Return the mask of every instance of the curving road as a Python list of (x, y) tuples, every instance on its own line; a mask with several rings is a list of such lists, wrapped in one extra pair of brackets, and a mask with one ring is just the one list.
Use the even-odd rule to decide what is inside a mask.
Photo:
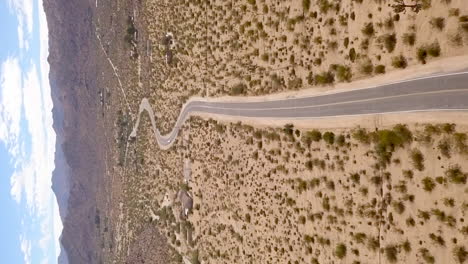
[(376, 87), (307, 97), (251, 102), (218, 102), (198, 100), (190, 100), (184, 106), (171, 133), (163, 136), (157, 128), (154, 113), (150, 104), (145, 97), (141, 102), (136, 123), (130, 137), (136, 137), (142, 111), (148, 111), (155, 136), (159, 145), (164, 148), (170, 147), (176, 138), (182, 124), (192, 113), (202, 113), (255, 118), (286, 119), (304, 119), (356, 115), (419, 111), (435, 111), (468, 110), (468, 72), (457, 72), (448, 74), (432, 76), (393, 83)]

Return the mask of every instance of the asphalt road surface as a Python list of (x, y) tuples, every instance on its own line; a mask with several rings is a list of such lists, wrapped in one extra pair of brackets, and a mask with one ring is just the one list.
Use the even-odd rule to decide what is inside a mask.
[[(140, 113), (145, 110), (149, 112), (156, 138), (162, 147), (170, 147), (177, 136), (180, 127), (189, 115), (195, 112), (232, 116), (237, 116), (254, 118), (287, 119), (304, 119), (384, 113), (423, 111), (435, 111), (468, 110), (468, 72), (459, 72), (444, 75), (432, 76), (389, 84), (376, 87), (315, 96), (266, 101), (250, 102), (216, 102), (192, 101), (185, 105), (180, 114), (175, 126), (170, 134), (162, 136), (156, 128), (154, 115), (148, 102), (145, 98), (140, 105)], [(136, 137), (139, 119), (132, 135)]]

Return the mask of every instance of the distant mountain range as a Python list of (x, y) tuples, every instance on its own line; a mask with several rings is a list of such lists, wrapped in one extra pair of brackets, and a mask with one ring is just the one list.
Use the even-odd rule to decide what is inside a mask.
[(100, 141), (99, 137), (103, 135), (97, 131), (97, 114), (99, 103), (95, 96), (89, 96), (98, 94), (97, 79), (98, 67), (96, 61), (98, 59), (93, 26), (93, 3), (84, 0), (44, 0), (44, 7), (47, 18), (49, 30), (49, 47), (50, 81), (54, 106), (53, 110), (54, 126), (57, 136), (55, 163), (56, 168), (53, 173), (52, 186), (58, 201), (60, 213), (64, 226), (61, 238), (62, 252), (58, 260), (59, 263), (99, 263), (98, 239), (94, 224), (94, 217), (96, 210), (96, 193), (102, 185), (103, 174)]

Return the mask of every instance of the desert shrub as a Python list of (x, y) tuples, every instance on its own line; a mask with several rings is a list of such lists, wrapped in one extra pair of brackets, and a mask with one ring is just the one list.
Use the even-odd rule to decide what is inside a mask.
[(464, 173), (461, 169), (459, 165), (451, 165), (445, 172), (445, 174), (448, 179), (451, 183), (460, 184), (466, 184), (467, 180), (467, 173)]
[(460, 14), (460, 9), (458, 8), (450, 8), (449, 11), (449, 16), (459, 16)]
[(413, 138), (412, 132), (408, 129), (406, 125), (400, 124), (396, 124), (392, 129), (401, 139), (402, 140), (402, 144), (406, 144), (412, 142)]
[(303, 85), (303, 82), (301, 78), (299, 77), (297, 77), (288, 81), (288, 88), (294, 90), (300, 89)]
[(397, 262), (398, 256), (398, 251), (396, 246), (394, 245), (389, 245), (384, 248), (385, 254), (386, 259), (391, 263), (393, 263)]
[(341, 243), (337, 245), (335, 250), (335, 254), (339, 259), (343, 259), (346, 255), (347, 251), (346, 245), (345, 245), (342, 243)]
[(293, 136), (294, 129), (294, 125), (292, 124), (285, 124), (283, 128), (283, 132), (287, 135), (291, 137)]
[(444, 133), (451, 134), (455, 132), (455, 129), (456, 125), (452, 123), (445, 123), (441, 125), (441, 128)]
[(454, 144), (459, 153), (463, 154), (467, 154), (468, 152), (468, 147), (466, 143), (467, 137), (467, 135), (462, 133), (454, 133), (453, 136)]
[(367, 131), (363, 128), (356, 128), (352, 133), (352, 137), (359, 142), (365, 144), (369, 144), (371, 139)]
[(322, 139), (322, 135), (320, 131), (316, 130), (311, 130), (313, 131), (308, 131), (302, 136), (304, 137), (306, 142), (310, 141), (309, 146), (312, 141), (318, 142)]
[(413, 165), (416, 169), (420, 171), (424, 170), (424, 157), (420, 150), (416, 149), (413, 149), (410, 154), (410, 157)]
[(336, 138), (336, 141), (337, 145), (341, 147), (345, 145), (346, 141), (345, 136), (341, 134)]
[(265, 53), (261, 55), (261, 59), (266, 62), (269, 60), (269, 54), (267, 53)]
[(459, 17), (459, 22), (464, 23), (464, 22), (468, 22), (468, 15), (464, 15)]
[(424, 248), (421, 248), (419, 251), (423, 259), (426, 263), (431, 264), (435, 263), (435, 258), (430, 254), (428, 249)]
[(405, 210), (405, 206), (403, 202), (399, 201), (394, 201), (392, 204), (393, 209), (394, 207), (395, 212), (399, 213), (397, 214), (402, 214)]
[(409, 170), (403, 170), (402, 173), (404, 177), (408, 179), (412, 179), (414, 175), (413, 171)]
[(418, 217), (424, 220), (425, 221), (429, 220), (430, 218), (430, 213), (426, 211), (420, 210), (418, 210)]
[(422, 9), (429, 9), (431, 6), (431, 0), (420, 0), (419, 2), (421, 3)]
[(445, 246), (445, 240), (440, 236), (433, 234), (435, 233), (430, 233), (429, 236), (430, 239), (435, 243), (441, 246)]
[(389, 30), (393, 29), (394, 27), (394, 22), (392, 17), (391, 16), (387, 18), (386, 18), (384, 22), (385, 28)]
[(338, 81), (344, 81), (348, 82), (351, 80), (352, 76), (351, 68), (349, 66), (339, 65), (336, 70), (336, 74)]
[(371, 61), (369, 60), (365, 60), (360, 66), (360, 71), (362, 74), (369, 75), (373, 73), (374, 67)]
[(355, 62), (357, 56), (356, 52), (354, 48), (351, 48), (349, 51), (349, 58), (351, 62)]
[(385, 67), (384, 65), (377, 65), (374, 69), (374, 73), (377, 74), (384, 74), (386, 72)]
[(387, 34), (383, 36), (384, 45), (388, 52), (390, 53), (394, 51), (397, 41), (396, 35), (394, 34)]
[(323, 85), (332, 84), (334, 81), (334, 77), (333, 73), (329, 72), (323, 72), (320, 74), (315, 75), (315, 79), (314, 77), (315, 84), (319, 85)]
[(406, 241), (402, 243), (402, 247), (404, 251), (408, 253), (411, 252), (411, 244), (408, 239), (407, 241), (406, 239)]
[(453, 249), (452, 253), (455, 260), (459, 263), (465, 263), (465, 262), (468, 258), (468, 252), (465, 248), (464, 246), (457, 246)]
[(442, 30), (444, 29), (445, 25), (445, 18), (441, 17), (435, 17), (430, 20), (430, 23), (432, 27), (437, 29), (441, 31)]
[(392, 66), (395, 68), (403, 69), (407, 67), (408, 64), (406, 58), (402, 55), (398, 55), (400, 56), (396, 56), (392, 57)]
[(310, 4), (311, 4), (310, 0), (302, 0), (302, 5), (304, 12), (307, 12), (310, 8)]
[(444, 205), (448, 207), (454, 207), (455, 205), (455, 200), (452, 198), (444, 198), (443, 201)]
[(422, 179), (421, 182), (424, 190), (428, 192), (432, 192), (436, 185), (433, 179), (429, 177), (426, 177)]
[(416, 34), (414, 33), (405, 33), (403, 36), (403, 43), (410, 46), (414, 46), (414, 45), (416, 41)]
[(323, 14), (324, 14), (328, 13), (329, 9), (333, 7), (333, 4), (331, 3), (327, 0), (319, 0), (318, 3), (320, 12)]
[(440, 46), (438, 42), (434, 42), (436, 43), (431, 44), (428, 46), (427, 47), (427, 52), (430, 56), (435, 57), (439, 57), (441, 52), (441, 50)]
[(335, 140), (335, 136), (333, 132), (330, 132), (328, 131), (323, 134), (323, 138), (325, 142), (331, 145), (333, 144)]
[(375, 32), (374, 28), (373, 23), (366, 23), (362, 29), (363, 30), (361, 30), (364, 35), (368, 37), (372, 36)]
[(460, 28), (466, 32), (468, 32), (468, 15), (466, 15), (459, 17), (458, 20), (460, 23)]
[(362, 245), (365, 241), (367, 237), (365, 233), (355, 233), (353, 237), (356, 242), (357, 243), (361, 243)]
[(233, 96), (246, 94), (247, 90), (247, 88), (246, 84), (243, 83), (239, 83), (231, 87), (231, 91), (230, 94), (233, 95)]
[(424, 47), (419, 47), (417, 50), (417, 56), (418, 62), (419, 60), (422, 64), (426, 64), (426, 60), (428, 55), (427, 49)]
[(351, 173), (350, 176), (351, 181), (356, 184), (359, 184), (360, 182), (360, 175), (357, 173)]
[(450, 142), (448, 138), (443, 138), (438, 144), (438, 146), (437, 146), (441, 153), (444, 157), (449, 158), (451, 157), (451, 146)]

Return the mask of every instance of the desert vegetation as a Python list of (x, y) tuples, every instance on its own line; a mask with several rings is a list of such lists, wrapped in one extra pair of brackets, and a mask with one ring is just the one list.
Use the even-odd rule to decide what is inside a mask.
[[(180, 107), (190, 96), (216, 96), (229, 95), (238, 96), (270, 94), (285, 91), (294, 91), (309, 88), (320, 90), (325, 86), (365, 78), (430, 62), (439, 58), (466, 54), (468, 39), (468, 8), (463, 1), (367, 1), (309, 0), (279, 1), (275, 0), (237, 1), (197, 1), (179, 0), (166, 3), (159, 1), (146, 1), (143, 10), (148, 39), (153, 43), (151, 56), (149, 92), (156, 102), (157, 111), (163, 113), (161, 127), (165, 131), (171, 128)], [(169, 32), (173, 33), (175, 45), (172, 62), (168, 64), (165, 58), (167, 53), (161, 39)]]
[[(154, 225), (161, 229), (170, 243), (179, 253), (181, 258), (196, 263), (275, 263), (328, 263), (342, 261), (353, 263), (364, 263), (381, 258), (390, 263), (464, 263), (467, 257), (466, 248), (468, 228), (465, 221), (468, 202), (466, 198), (468, 169), (466, 132), (451, 124), (398, 124), (373, 130), (360, 127), (349, 129), (297, 129), (291, 124), (275, 128), (258, 128), (240, 123), (222, 123), (211, 119), (191, 118), (184, 127), (181, 135), (171, 150), (163, 152), (150, 140), (152, 135), (149, 125), (138, 139), (129, 146), (128, 166), (138, 166), (138, 172), (126, 179), (127, 219), (130, 230), (137, 230), (146, 225)], [(176, 193), (185, 189), (193, 196), (194, 208), (187, 218), (181, 217), (180, 206)], [(190, 162), (191, 178), (184, 181), (184, 164)], [(449, 147), (440, 148), (441, 141)], [(129, 231), (129, 242), (134, 233)]]

